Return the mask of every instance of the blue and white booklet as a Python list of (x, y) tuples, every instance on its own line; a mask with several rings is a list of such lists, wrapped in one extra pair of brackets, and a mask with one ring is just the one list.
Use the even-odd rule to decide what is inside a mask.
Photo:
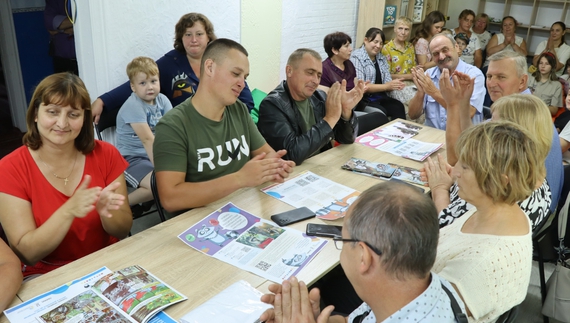
[(173, 323), (177, 322), (161, 310), (187, 298), (139, 266), (131, 266), (115, 272), (103, 267), (87, 275), (4, 311), (5, 315), (11, 323), (34, 323), (69, 322), (78, 323), (82, 322), (145, 323)]

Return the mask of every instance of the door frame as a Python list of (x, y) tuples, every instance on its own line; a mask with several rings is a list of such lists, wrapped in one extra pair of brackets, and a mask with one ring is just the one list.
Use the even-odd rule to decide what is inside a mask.
[(19, 56), (12, 13), (12, 9), (10, 1), (0, 1), (0, 35), (4, 35), (0, 39), (0, 51), (4, 73), (10, 105), (10, 110), (12, 119), (12, 123), (22, 131), (26, 132), (26, 119), (27, 103), (20, 64)]

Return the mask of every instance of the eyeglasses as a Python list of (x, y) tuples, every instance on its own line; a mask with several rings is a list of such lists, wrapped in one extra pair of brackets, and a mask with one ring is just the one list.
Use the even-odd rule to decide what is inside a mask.
[(339, 236), (335, 236), (337, 237), (333, 237), (333, 239), (335, 246), (338, 250), (342, 250), (344, 241), (345, 242), (362, 242), (378, 255), (382, 255), (382, 251), (371, 245), (367, 242), (362, 240), (354, 239), (344, 239)]

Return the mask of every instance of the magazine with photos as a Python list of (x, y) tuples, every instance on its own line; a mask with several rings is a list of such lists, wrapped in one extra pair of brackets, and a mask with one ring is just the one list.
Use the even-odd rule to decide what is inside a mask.
[[(353, 157), (344, 164), (341, 168), (365, 175), (386, 179), (391, 178), (423, 186), (427, 183), (421, 180), (420, 171), (414, 168), (399, 165), (391, 163), (377, 163), (358, 158)], [(386, 173), (391, 173), (391, 176), (386, 176)]]
[(114, 272), (104, 267), (81, 278), (30, 300), (5, 311), (6, 316), (12, 323), (62, 323), (66, 322), (81, 323), (86, 322), (141, 323), (164, 323), (177, 322), (161, 311), (166, 307), (185, 300), (184, 296), (139, 266), (135, 265)]

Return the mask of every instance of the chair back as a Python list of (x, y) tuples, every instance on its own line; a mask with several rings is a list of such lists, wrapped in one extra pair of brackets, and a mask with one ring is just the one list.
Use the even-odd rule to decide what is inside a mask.
[(511, 323), (515, 322), (517, 316), (519, 311), (519, 305), (517, 305), (501, 315), (497, 320), (496, 323)]
[(115, 129), (116, 125), (116, 121), (117, 115), (120, 109), (115, 109), (111, 110), (103, 109), (103, 110), (100, 116), (99, 123), (95, 125), (95, 131), (98, 139), (108, 142), (115, 145), (116, 141)]
[(161, 220), (162, 223), (166, 220), (165, 217), (164, 210), (161, 204), (157, 187), (156, 180), (155, 172), (154, 169), (151, 175), (150, 183), (151, 189), (156, 207), (158, 213)]

